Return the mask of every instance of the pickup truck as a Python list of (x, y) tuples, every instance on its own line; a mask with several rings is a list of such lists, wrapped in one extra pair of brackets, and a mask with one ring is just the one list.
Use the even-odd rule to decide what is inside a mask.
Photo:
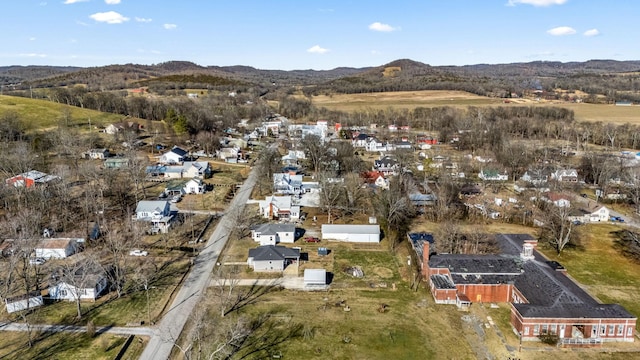
[(303, 238), (305, 239), (303, 240), (308, 243), (316, 243), (320, 242), (320, 239), (316, 237), (312, 237), (311, 236)]

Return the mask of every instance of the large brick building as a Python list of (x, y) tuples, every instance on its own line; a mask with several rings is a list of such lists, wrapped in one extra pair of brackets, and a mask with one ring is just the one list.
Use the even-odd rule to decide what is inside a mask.
[(588, 294), (566, 274), (565, 269), (556, 262), (549, 261), (536, 251), (537, 240), (526, 234), (496, 234), (496, 240), (502, 252), (497, 255), (476, 255), (438, 254), (433, 250), (434, 238), (418, 234), (410, 234), (409, 237), (422, 263), (422, 274), (429, 282), (430, 289), (436, 303), (464, 306), (474, 302), (511, 302), (511, 325), (524, 341), (538, 340), (541, 334), (556, 334), (564, 345), (592, 345), (610, 341), (620, 341), (633, 342), (637, 318), (618, 304), (602, 304)]

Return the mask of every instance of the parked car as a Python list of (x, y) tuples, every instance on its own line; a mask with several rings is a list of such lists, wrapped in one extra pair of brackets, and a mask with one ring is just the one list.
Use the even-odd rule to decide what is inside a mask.
[(579, 195), (582, 197), (585, 198), (589, 197), (588, 196), (588, 195), (584, 193), (583, 193)]
[(611, 216), (610, 219), (610, 221), (615, 222), (624, 222), (624, 219), (622, 217), (616, 216)]
[(134, 249), (129, 252), (129, 255), (134, 256), (147, 256), (148, 254), (148, 252), (143, 250), (138, 249)]
[(41, 257), (38, 257), (34, 258), (30, 258), (29, 260), (29, 264), (34, 265), (41, 265), (45, 263), (47, 261), (43, 258)]
[(308, 243), (316, 243), (320, 242), (320, 239), (316, 237), (312, 237), (311, 236), (303, 238), (305, 239), (303, 240)]

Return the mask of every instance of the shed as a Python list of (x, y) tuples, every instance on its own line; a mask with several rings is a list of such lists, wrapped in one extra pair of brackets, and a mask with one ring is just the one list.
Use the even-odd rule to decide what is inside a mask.
[(8, 313), (11, 313), (38, 307), (44, 304), (42, 295), (38, 292), (32, 292), (32, 293), (11, 297), (5, 299), (6, 308)]
[(35, 257), (41, 257), (47, 259), (53, 258), (58, 259), (65, 258), (73, 254), (77, 251), (78, 243), (84, 242), (84, 239), (80, 238), (52, 238), (48, 239), (42, 239), (34, 249), (35, 253)]
[(322, 286), (326, 285), (327, 281), (327, 275), (325, 269), (304, 269), (304, 276), (303, 280), (304, 282), (304, 286)]
[(348, 242), (365, 243), (380, 243), (380, 225), (351, 225), (353, 224), (346, 225), (322, 224), (322, 240), (335, 240)]

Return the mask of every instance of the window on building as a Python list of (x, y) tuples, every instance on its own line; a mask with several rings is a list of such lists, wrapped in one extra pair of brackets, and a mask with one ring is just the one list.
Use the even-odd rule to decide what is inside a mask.
[(624, 325), (617, 325), (617, 334), (618, 336), (622, 336), (624, 332)]
[(543, 334), (547, 334), (548, 332), (548, 326), (547, 324), (543, 324), (542, 326), (541, 333)]
[(604, 325), (600, 325), (600, 335), (602, 336), (606, 335), (606, 326)]
[(529, 334), (529, 328), (530, 327), (526, 326), (524, 328), (524, 335), (528, 336)]
[(633, 336), (633, 327), (631, 326), (630, 325), (627, 329), (627, 336)]
[(607, 326), (608, 330), (607, 332), (609, 336), (613, 336), (614, 334), (614, 330), (615, 326), (613, 325), (609, 325)]
[(550, 324), (549, 326), (549, 330), (548, 330), (550, 334), (556, 334), (556, 328), (557, 328), (556, 324)]
[(67, 290), (63, 290), (65, 289), (61, 290), (60, 289), (60, 293), (59, 291), (60, 296), (65, 297), (67, 296)]
[(534, 325), (533, 330), (533, 335), (535, 336), (539, 335), (539, 325), (535, 324), (537, 325)]

